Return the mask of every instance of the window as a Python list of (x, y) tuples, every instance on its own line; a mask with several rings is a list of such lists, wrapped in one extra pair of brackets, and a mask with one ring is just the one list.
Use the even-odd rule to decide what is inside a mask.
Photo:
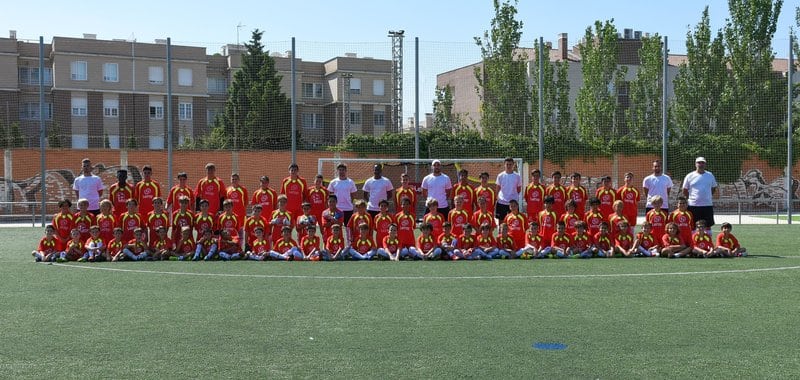
[(160, 135), (153, 135), (149, 136), (149, 144), (148, 148), (157, 150), (160, 149), (164, 149), (165, 143), (165, 139), (163, 135), (164, 134)]
[(360, 110), (351, 110), (350, 113), (350, 125), (361, 125), (362, 123), (362, 114)]
[(384, 80), (374, 80), (373, 83), (373, 95), (376, 96), (384, 96), (385, 94), (385, 84)]
[(226, 93), (227, 89), (227, 82), (226, 78), (222, 77), (207, 77), (208, 88), (208, 92), (217, 94), (222, 93)]
[(192, 103), (179, 103), (179, 120), (192, 120)]
[(118, 63), (105, 63), (103, 66), (103, 81), (108, 82), (119, 82), (118, 73)]
[(120, 139), (119, 135), (109, 134), (107, 136), (109, 144), (108, 148), (113, 149), (120, 149)]
[(87, 61), (71, 61), (71, 79), (78, 81), (87, 81)]
[(71, 113), (73, 117), (87, 117), (87, 98), (71, 98)]
[[(24, 67), (19, 67), (19, 80), (20, 84), (39, 85), (39, 68), (37, 67), (32, 68)], [(44, 68), (44, 85), (52, 85), (52, 68)]]
[(323, 89), (322, 84), (318, 83), (302, 83), (303, 97), (306, 98), (315, 98), (319, 99), (323, 98)]
[[(20, 120), (39, 120), (40, 112), (39, 102), (21, 103), (20, 112)], [(45, 103), (45, 120), (52, 120), (52, 103)]]
[(103, 101), (103, 110), (104, 117), (114, 118), (118, 118), (119, 108), (119, 103), (117, 99), (107, 99)]
[(178, 69), (178, 85), (181, 86), (192, 86), (192, 70), (187, 68), (180, 68), (182, 69)]
[(163, 103), (159, 101), (151, 101), (149, 104), (149, 118), (152, 120), (156, 120), (163, 119), (163, 114), (164, 110), (163, 107)]
[(353, 94), (361, 94), (361, 80), (358, 78), (351, 78), (350, 81), (350, 93)]
[(157, 66), (150, 66), (148, 71), (149, 73), (149, 82), (152, 84), (163, 84), (164, 80), (164, 74), (163, 67)]
[(88, 149), (88, 134), (72, 134), (71, 139), (72, 137), (72, 148), (75, 149)]
[(323, 128), (323, 115), (318, 113), (302, 113), (302, 127), (312, 129)]
[(373, 117), (374, 121), (373, 125), (376, 126), (385, 126), (385, 111), (374, 111)]

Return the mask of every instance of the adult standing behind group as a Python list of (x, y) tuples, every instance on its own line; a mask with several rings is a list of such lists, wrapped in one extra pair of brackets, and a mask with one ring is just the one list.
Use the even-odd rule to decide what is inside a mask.
[(709, 229), (715, 224), (713, 206), (713, 196), (717, 189), (718, 185), (714, 176), (711, 172), (705, 170), (707, 160), (703, 157), (697, 157), (695, 161), (696, 170), (687, 174), (684, 179), (682, 187), (684, 196), (688, 197), (688, 211), (692, 213), (694, 221), (703, 220), (706, 222), (706, 228)]
[(669, 194), (673, 185), (672, 180), (669, 176), (663, 173), (662, 161), (656, 159), (652, 164), (652, 174), (644, 178), (642, 186), (646, 200), (646, 213), (653, 209), (652, 200), (653, 196), (660, 196), (663, 200), (661, 208), (664, 212), (669, 212)]
[(337, 196), (337, 208), (342, 211), (345, 225), (349, 224), (349, 220), (353, 213), (354, 208), (352, 200), (352, 194), (358, 191), (354, 181), (347, 176), (347, 166), (341, 162), (337, 167), (337, 171), (338, 177), (329, 182), (328, 189), (329, 193)]
[(504, 171), (498, 174), (496, 179), (497, 193), (497, 201), (495, 209), (495, 215), (498, 220), (502, 222), (510, 211), (509, 202), (513, 200), (519, 202), (519, 195), (522, 188), (522, 183), (521, 176), (514, 169), (515, 162), (512, 158), (508, 157), (504, 161)]
[(421, 185), (423, 197), (426, 201), (428, 197), (435, 199), (438, 204), (438, 212), (444, 215), (448, 215), (450, 210), (448, 200), (453, 187), (451, 180), (448, 175), (442, 172), (440, 160), (434, 160), (432, 163), (432, 172), (423, 178)]
[(73, 186), (77, 199), (87, 199), (89, 203), (88, 211), (95, 215), (99, 214), (99, 208), (100, 198), (105, 187), (104, 186), (100, 178), (92, 173), (92, 166), (90, 158), (84, 158), (82, 161), (82, 174), (74, 179)]
[(368, 213), (374, 218), (380, 211), (379, 203), (383, 200), (391, 199), (393, 191), (393, 186), (391, 182), (388, 178), (382, 176), (382, 164), (375, 164), (373, 168), (373, 177), (368, 178), (365, 182), (362, 188), (364, 193), (364, 199), (368, 201), (367, 206)]

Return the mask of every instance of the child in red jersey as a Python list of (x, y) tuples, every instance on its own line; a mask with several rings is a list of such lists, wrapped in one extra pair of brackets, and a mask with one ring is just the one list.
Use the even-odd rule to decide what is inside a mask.
[(361, 230), (360, 226), (364, 223), (367, 227), (366, 232), (369, 238), (373, 238), (373, 233), (371, 229), (372, 223), (371, 215), (367, 211), (367, 204), (364, 200), (360, 199), (355, 201), (355, 210), (348, 223), (348, 231), (350, 232), (349, 241), (352, 246), (361, 236)]
[(401, 186), (397, 188), (394, 195), (395, 201), (395, 212), (396, 214), (402, 211), (402, 200), (405, 198), (409, 199), (411, 207), (410, 212), (416, 220), (416, 211), (414, 207), (417, 203), (417, 189), (411, 185), (409, 175), (406, 173), (401, 173)]
[[(142, 216), (147, 216), (153, 209), (153, 200), (158, 197), (162, 197), (161, 187), (159, 183), (152, 179), (152, 168), (149, 164), (142, 167), (142, 172), (143, 178), (133, 186), (133, 198), (136, 199), (139, 205), (139, 211)], [(151, 236), (155, 235), (154, 231)]]
[(398, 239), (400, 240), (401, 250), (415, 247), (415, 240), (414, 231), (416, 228), (416, 221), (411, 210), (411, 202), (409, 198), (403, 198), (401, 201), (401, 211), (395, 215), (395, 220), (398, 226)]
[(632, 183), (634, 173), (628, 172), (624, 174), (624, 185), (617, 189), (617, 199), (622, 201), (624, 203), (623, 214), (628, 222), (632, 230), (637, 223), (638, 211), (638, 204), (640, 200), (640, 194), (638, 189)]
[(225, 195), (226, 200), (230, 200), (232, 203), (232, 209), (234, 216), (235, 214), (240, 227), (244, 225), (246, 214), (246, 210), (248, 206), (249, 197), (247, 189), (242, 185), (240, 183), (240, 178), (238, 173), (231, 173), (231, 185), (226, 188)]
[(100, 236), (106, 246), (113, 238), (113, 232), (117, 225), (117, 220), (112, 213), (112, 204), (109, 200), (105, 199), (100, 202), (100, 214), (96, 216), (95, 222), (99, 229)]
[(323, 240), (326, 241), (332, 234), (332, 226), (337, 224), (341, 226), (344, 224), (344, 215), (342, 211), (337, 208), (338, 198), (335, 194), (330, 194), (328, 197), (328, 208), (323, 211), (321, 221)]
[(721, 231), (716, 238), (716, 246), (715, 251), (723, 257), (740, 257), (747, 256), (747, 250), (739, 245), (738, 239), (731, 233), (732, 229), (732, 225), (726, 222), (721, 225)]
[[(173, 214), (179, 207), (179, 202), (181, 197), (187, 197), (187, 198), (193, 206), (196, 203), (194, 199), (194, 192), (188, 185), (188, 175), (184, 171), (177, 174), (178, 183), (171, 188), (166, 201), (166, 208), (168, 213)], [(173, 233), (173, 237), (180, 236), (180, 229), (178, 229), (177, 233)]]
[[(471, 217), (473, 213), (476, 201), (475, 190), (469, 182), (468, 172), (465, 168), (458, 171), (458, 182), (453, 185), (452, 192), (453, 196), (460, 196), (464, 202), (464, 208)], [(434, 236), (438, 236), (436, 232), (438, 226), (434, 225)]]
[(149, 241), (153, 240), (157, 237), (158, 231), (157, 233), (158, 228), (163, 226), (167, 229), (169, 229), (171, 217), (166, 212), (164, 208), (164, 199), (157, 197), (152, 200), (153, 210), (145, 217), (145, 224), (149, 231)]
[(679, 230), (682, 241), (686, 244), (690, 246), (691, 238), (694, 228), (694, 224), (693, 215), (688, 210), (688, 199), (680, 195), (677, 200), (677, 209), (668, 215), (668, 222), (675, 223)]
[(576, 231), (572, 238), (572, 244), (573, 254), (581, 258), (592, 258), (592, 253), (593, 241), (592, 236), (587, 233), (586, 223), (582, 221), (577, 222), (575, 227)]
[[(125, 258), (135, 261), (147, 260), (151, 253), (147, 244), (147, 232), (142, 228), (136, 228), (133, 233), (134, 235), (134, 239), (130, 240), (122, 251)], [(132, 199), (130, 201), (136, 201)]]
[(542, 247), (542, 238), (539, 232), (539, 225), (537, 221), (532, 221), (529, 223), (529, 227), (526, 233), (526, 245), (521, 249), (517, 251), (517, 256), (522, 259), (530, 259), (534, 258), (538, 256)]
[(191, 259), (195, 251), (196, 247), (196, 243), (192, 235), (192, 230), (190, 226), (186, 226), (181, 228), (180, 236), (178, 240), (174, 241), (176, 250), (175, 254), (179, 261), (187, 261)]
[(321, 261), (321, 256), (320, 246), (321, 242), (320, 239), (316, 232), (316, 224), (310, 224), (305, 227), (306, 232), (300, 242), (300, 246), (303, 256), (303, 260), (310, 261)]
[(195, 253), (192, 259), (193, 261), (197, 261), (201, 259), (201, 258), (206, 261), (213, 259), (217, 252), (217, 239), (214, 238), (213, 231), (209, 228), (205, 228), (207, 229), (202, 230), (199, 236), (200, 236), (196, 241)]
[(245, 247), (246, 251), (251, 251), (253, 242), (256, 238), (255, 230), (257, 227), (261, 227), (262, 231), (267, 227), (267, 223), (266, 219), (262, 215), (262, 206), (259, 204), (254, 204), (252, 207), (252, 211), (251, 215), (246, 219), (244, 227), (245, 243)]
[(472, 225), (468, 224), (464, 226), (464, 232), (458, 237), (457, 242), (457, 247), (460, 252), (465, 259), (470, 260), (476, 259), (480, 259), (480, 255), (476, 254), (475, 250), (476, 246), (476, 239), (474, 235), (474, 231)]
[(626, 219), (621, 219), (618, 223), (618, 232), (614, 239), (614, 254), (623, 256), (624, 257), (633, 257), (636, 251), (636, 249), (633, 243), (634, 238), (630, 232), (629, 224)]
[(475, 239), (475, 244), (476, 246), (473, 252), (473, 257), (487, 260), (491, 260), (495, 258), (498, 252), (497, 244), (496, 240), (492, 234), (492, 229), (490, 225), (487, 224), (480, 226), (480, 234)]
[(61, 247), (65, 246), (70, 239), (70, 234), (74, 226), (74, 215), (71, 209), (72, 204), (70, 200), (66, 199), (62, 199), (58, 204), (59, 212), (53, 215), (52, 224), (56, 231), (55, 237), (59, 240)]
[[(586, 203), (588, 199), (588, 192), (584, 186), (581, 183), (582, 178), (580, 173), (575, 172), (571, 176), (571, 183), (569, 187), (567, 187), (567, 200), (573, 200), (575, 207), (575, 213), (581, 221), (583, 220), (585, 212)], [(569, 224), (567, 224), (568, 232), (569, 230)]]
[(329, 261), (344, 259), (346, 255), (344, 252), (346, 248), (344, 237), (342, 234), (342, 228), (340, 224), (333, 224), (331, 227), (331, 235), (326, 239), (325, 248), (322, 252), (324, 260)]
[(471, 218), (471, 224), (479, 226), (485, 224), (491, 224), (492, 229), (496, 228), (496, 221), (493, 213), (489, 209), (486, 198), (482, 197), (478, 197), (477, 200), (478, 210), (474, 212)]
[(489, 210), (492, 215), (494, 215), (495, 209), (495, 204), (497, 199), (496, 190), (495, 186), (488, 182), (489, 178), (489, 174), (486, 172), (482, 172), (479, 176), (480, 182), (479, 186), (475, 188), (476, 199), (479, 197), (485, 199)]
[(585, 213), (584, 220), (587, 226), (587, 233), (591, 236), (593, 236), (599, 232), (601, 222), (606, 221), (604, 215), (599, 211), (600, 201), (597, 197), (591, 197), (588, 202), (591, 209)]
[(234, 202), (230, 199), (225, 199), (223, 202), (223, 212), (217, 216), (215, 224), (215, 230), (220, 231), (224, 230), (228, 232), (230, 238), (238, 244), (239, 242), (239, 231), (240, 229), (239, 218), (233, 210)]
[(576, 212), (576, 202), (572, 199), (568, 199), (565, 203), (566, 212), (562, 215), (561, 220), (565, 223), (566, 229), (566, 233), (573, 236), (576, 231), (575, 224), (582, 219), (580, 217)]
[[(136, 229), (144, 229), (145, 225), (144, 221), (138, 211), (138, 202), (134, 199), (128, 199), (126, 206), (127, 206), (127, 211), (120, 216), (120, 225), (123, 229), (123, 240), (127, 242), (136, 239), (135, 232)], [(144, 240), (147, 241), (146, 230)]]
[(662, 239), (662, 246), (661, 257), (676, 258), (686, 257), (691, 251), (691, 246), (687, 245), (681, 236), (679, 226), (673, 222), (669, 222), (666, 226), (666, 233)]
[[(376, 253), (376, 246), (371, 236), (369, 224), (361, 223), (358, 227), (359, 232), (357, 240), (353, 241), (352, 245), (348, 252), (349, 257), (353, 260), (371, 260)], [(352, 221), (355, 217), (355, 213), (351, 220)], [(366, 205), (364, 205), (364, 209), (366, 212)]]
[(448, 258), (452, 260), (456, 260), (464, 258), (463, 254), (457, 248), (457, 236), (452, 233), (452, 225), (448, 222), (443, 223), (443, 232), (437, 237), (437, 242), (442, 249), (442, 258)]
[[(280, 191), (280, 194), (286, 196), (287, 200), (286, 210), (290, 212), (293, 215), (298, 215), (300, 214), (306, 191), (308, 187), (305, 179), (299, 175), (299, 166), (293, 162), (289, 167), (289, 176), (283, 179)], [(277, 232), (280, 234), (280, 227)], [(274, 234), (273, 237), (277, 237)]]
[(450, 210), (448, 216), (448, 220), (451, 224), (453, 229), (453, 233), (457, 235), (463, 233), (463, 227), (470, 222), (470, 216), (464, 208), (464, 201), (460, 196), (456, 196), (453, 200), (454, 205), (454, 209)]
[(108, 244), (107, 254), (111, 259), (111, 261), (117, 261), (121, 260), (124, 256), (123, 250), (126, 246), (127, 242), (123, 240), (123, 231), (121, 227), (116, 227), (113, 231), (113, 238)]
[(445, 221), (445, 216), (438, 211), (439, 204), (437, 200), (433, 198), (429, 198), (426, 202), (426, 206), (429, 211), (423, 217), (423, 223), (430, 224), (432, 227), (432, 236), (437, 237), (442, 234), (443, 230), (443, 225)]
[(526, 204), (526, 212), (529, 220), (533, 220), (537, 218), (539, 214), (544, 208), (545, 189), (544, 185), (540, 182), (541, 178), (541, 174), (540, 170), (536, 169), (531, 172), (530, 178), (531, 182), (526, 187), (524, 197)]
[(222, 229), (218, 240), (218, 244), (219, 250), (218, 254), (221, 260), (226, 261), (234, 260), (238, 260), (242, 258), (241, 246), (238, 241), (234, 238), (228, 230)]
[(302, 242), (308, 231), (308, 226), (316, 226), (318, 222), (317, 217), (311, 213), (312, 208), (310, 202), (304, 202), (301, 207), (302, 211), (302, 215), (298, 215), (296, 222), (296, 227), (298, 240)]
[(603, 216), (605, 220), (609, 220), (608, 219), (613, 212), (613, 203), (617, 200), (616, 196), (616, 192), (612, 186), (612, 181), (610, 176), (606, 176), (602, 178), (602, 186), (596, 190), (595, 197), (600, 201), (599, 210)]
[[(417, 257), (424, 260), (429, 260), (438, 258), (441, 256), (442, 250), (438, 245), (435, 238), (432, 234), (433, 230), (433, 226), (429, 223), (423, 223), (420, 229), (422, 234), (417, 238), (416, 247)], [(409, 253), (413, 255), (413, 251)]]
[(274, 190), (270, 188), (270, 181), (268, 176), (261, 176), (260, 181), (261, 187), (253, 193), (251, 204), (254, 205), (262, 205), (262, 214), (267, 217), (271, 215), (275, 208), (275, 205), (277, 201), (277, 194)]
[(556, 228), (557, 218), (556, 214), (553, 210), (554, 198), (550, 196), (546, 196), (544, 203), (544, 209), (539, 214), (537, 222), (539, 226), (540, 234), (542, 237), (542, 247), (549, 247), (550, 245), (552, 235), (556, 232)]
[(527, 217), (519, 211), (519, 203), (513, 199), (509, 201), (509, 212), (506, 216), (503, 222), (506, 226), (508, 230), (508, 233), (512, 239), (514, 244), (513, 250), (510, 250), (512, 259), (516, 251), (525, 246), (525, 231), (527, 224)]
[(154, 238), (150, 240), (150, 248), (154, 260), (169, 260), (175, 253), (173, 241), (168, 236), (166, 226), (161, 225), (161, 226), (156, 227), (156, 234)]
[(182, 238), (182, 232), (184, 227), (188, 227), (191, 231), (194, 227), (195, 215), (189, 210), (190, 198), (186, 196), (181, 196), (178, 200), (178, 210), (173, 211), (171, 218), (172, 236), (173, 241), (177, 241)]
[[(611, 235), (614, 240), (619, 233), (620, 233), (619, 226), (620, 221), (628, 221), (624, 214), (624, 203), (620, 200), (616, 200), (613, 205), (614, 213), (609, 216), (608, 220), (610, 227)], [(630, 223), (627, 224), (630, 225)]]
[(401, 257), (401, 251), (400, 242), (397, 234), (398, 230), (398, 226), (393, 223), (388, 226), (388, 235), (383, 238), (382, 243), (382, 247), (377, 250), (377, 254), (378, 256), (391, 261), (398, 261)]
[(61, 242), (56, 236), (56, 228), (51, 224), (47, 224), (45, 228), (45, 236), (40, 239), (37, 249), (32, 252), (32, 254), (36, 262), (48, 262), (55, 261), (60, 256), (61, 248)]
[(570, 235), (566, 233), (566, 224), (562, 221), (558, 221), (556, 228), (556, 232), (552, 235), (551, 240), (549, 254), (551, 257), (558, 258), (568, 258), (572, 255), (572, 251), (571, 247), (572, 243)]
[(610, 227), (607, 221), (601, 222), (599, 232), (593, 236), (594, 246), (594, 252), (596, 256), (601, 257), (605, 257), (607, 258), (613, 256), (613, 245), (614, 241), (610, 233)]
[(84, 242), (84, 254), (83, 259), (88, 262), (103, 261), (109, 260), (106, 251), (106, 246), (100, 234), (100, 228), (96, 225), (90, 226), (90, 237)]
[(389, 233), (389, 226), (395, 223), (394, 216), (388, 212), (389, 208), (389, 202), (386, 200), (382, 200), (379, 203), (380, 212), (374, 216), (373, 221), (373, 230), (375, 231), (376, 239), (375, 239), (377, 244), (381, 244), (383, 240)]
[(315, 178), (314, 185), (310, 187), (306, 192), (305, 199), (310, 205), (310, 213), (318, 220), (320, 220), (322, 216), (322, 212), (327, 208), (327, 201), (329, 193), (327, 189), (324, 185), (322, 174), (318, 174)]
[[(273, 244), (279, 240), (282, 236), (282, 231), (283, 227), (290, 227), (290, 233), (293, 228), (293, 214), (287, 209), (288, 205), (288, 198), (282, 194), (278, 197), (277, 204), (278, 208), (272, 212), (269, 223), (272, 228), (271, 239), (272, 237)], [(302, 208), (301, 205), (298, 205), (298, 210)]]
[[(515, 240), (510, 234), (510, 226), (506, 223), (502, 223), (499, 228), (500, 234), (497, 238), (497, 257), (503, 259), (512, 259), (516, 258), (516, 253), (518, 249)], [(512, 214), (509, 213), (506, 218), (506, 220)], [(524, 232), (523, 234), (523, 243), (524, 241)]]
[(113, 214), (118, 221), (122, 215), (127, 211), (127, 201), (130, 199), (135, 199), (133, 186), (127, 182), (128, 174), (127, 170), (123, 169), (119, 169), (116, 174), (118, 182), (111, 185), (108, 190), (108, 198), (113, 204)]
[[(641, 231), (636, 236), (633, 246), (636, 251), (636, 256), (657, 257), (660, 255), (660, 245), (661, 239), (652, 234), (652, 226), (649, 221), (645, 221), (642, 226)], [(656, 211), (658, 208), (654, 208)]]
[(719, 257), (718, 253), (714, 249), (714, 245), (711, 236), (707, 233), (705, 220), (700, 219), (696, 223), (696, 231), (692, 236), (692, 247), (691, 254), (695, 257), (702, 258)]
[(215, 221), (215, 217), (209, 213), (209, 202), (202, 198), (199, 202), (200, 211), (196, 214), (193, 222), (193, 226), (196, 232), (197, 240), (200, 240), (205, 230), (213, 231), (216, 225)]
[(64, 247), (64, 251), (60, 253), (60, 257), (56, 259), (57, 262), (76, 261), (86, 261), (81, 258), (84, 254), (84, 250), (83, 243), (80, 237), (80, 233), (78, 229), (73, 229), (70, 234), (70, 239)]
[(246, 259), (259, 261), (263, 261), (267, 259), (271, 250), (271, 245), (269, 241), (266, 237), (264, 227), (260, 226), (256, 226), (253, 230), (255, 236), (251, 242), (249, 250), (245, 255)]
[(291, 260), (303, 260), (303, 255), (299, 248), (297, 243), (292, 238), (292, 228), (289, 226), (283, 226), (281, 230), (281, 238), (276, 241), (273, 246), (273, 249), (270, 253), (270, 257), (276, 260), (286, 261)]
[(658, 243), (665, 233), (665, 227), (669, 216), (662, 210), (663, 199), (660, 195), (656, 195), (651, 198), (651, 203), (653, 207), (645, 216), (645, 221), (651, 225), (651, 233)]
[(88, 211), (89, 204), (88, 200), (83, 198), (78, 200), (77, 204), (78, 208), (78, 212), (74, 213), (74, 228), (79, 230), (81, 242), (85, 242), (90, 237), (90, 233), (89, 228), (96, 223), (94, 215)]
[(565, 203), (567, 199), (566, 188), (561, 183), (562, 176), (559, 170), (552, 173), (552, 184), (546, 188), (546, 197), (553, 197), (553, 204), (552, 209), (556, 214), (557, 221), (565, 212)]
[[(225, 191), (226, 187), (222, 180), (216, 177), (216, 166), (212, 163), (207, 163), (205, 167), (207, 175), (199, 180), (195, 189), (195, 198), (197, 202), (204, 199), (208, 202), (208, 213), (215, 218), (221, 207), (221, 203), (225, 198)], [(197, 207), (201, 207), (198, 203)]]

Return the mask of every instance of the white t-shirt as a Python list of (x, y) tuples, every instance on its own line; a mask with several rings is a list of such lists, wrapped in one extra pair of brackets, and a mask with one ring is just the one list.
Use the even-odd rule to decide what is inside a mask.
[(684, 189), (688, 189), (688, 205), (701, 207), (708, 206), (713, 206), (712, 189), (718, 187), (718, 185), (713, 174), (707, 170), (703, 174), (699, 174), (696, 170), (686, 175), (682, 187)]
[(393, 189), (393, 185), (389, 179), (385, 177), (381, 177), (378, 179), (371, 177), (366, 180), (363, 186), (363, 191), (369, 193), (367, 209), (373, 211), (380, 211), (379, 202), (387, 199), (387, 193)]
[(327, 188), (330, 193), (337, 196), (337, 208), (342, 211), (353, 211), (354, 207), (352, 201), (352, 193), (358, 192), (353, 180), (349, 178), (342, 180), (337, 177), (330, 182)]
[(668, 190), (673, 186), (672, 179), (666, 174), (657, 175), (652, 174), (644, 178), (642, 187), (648, 190), (648, 194), (646, 202), (646, 208), (652, 208), (651, 198), (657, 195), (662, 197), (664, 201), (663, 202), (662, 209), (669, 209), (669, 195)]
[(87, 199), (89, 203), (88, 210), (99, 210), (100, 197), (99, 192), (105, 188), (100, 177), (94, 175), (86, 176), (83, 174), (75, 178), (72, 189), (78, 191), (78, 197)]
[(432, 173), (424, 177), (421, 185), (422, 189), (427, 190), (428, 196), (437, 200), (439, 208), (444, 208), (449, 207), (447, 196), (447, 190), (452, 189), (452, 183), (449, 177), (443, 173), (437, 176)]
[(498, 203), (505, 205), (508, 205), (510, 200), (515, 200), (519, 203), (519, 191), (521, 188), (522, 183), (521, 176), (516, 172), (508, 173), (504, 171), (497, 175), (496, 183), (499, 187), (498, 198)]

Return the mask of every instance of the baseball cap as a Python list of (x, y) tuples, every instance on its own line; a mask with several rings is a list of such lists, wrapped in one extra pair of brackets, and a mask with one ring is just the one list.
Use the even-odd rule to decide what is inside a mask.
[(701, 156), (696, 158), (695, 163), (701, 162), (705, 163), (707, 162), (705, 158)]
[(441, 164), (441, 161), (437, 159), (433, 160), (431, 165)]

